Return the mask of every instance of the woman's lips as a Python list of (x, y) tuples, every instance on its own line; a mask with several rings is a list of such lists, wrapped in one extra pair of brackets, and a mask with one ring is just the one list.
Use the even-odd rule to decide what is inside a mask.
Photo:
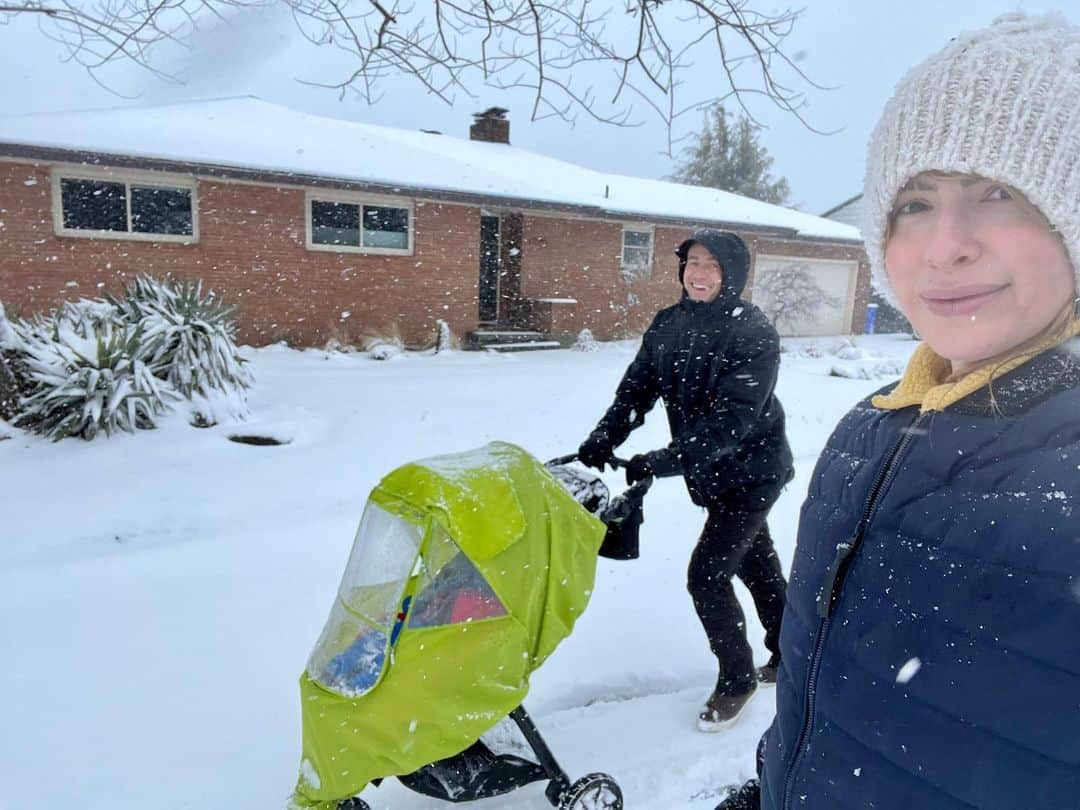
[(941, 316), (967, 316), (973, 314), (990, 302), (1009, 285), (980, 285), (976, 286), (944, 290), (933, 290), (919, 294), (926, 308), (934, 314)]

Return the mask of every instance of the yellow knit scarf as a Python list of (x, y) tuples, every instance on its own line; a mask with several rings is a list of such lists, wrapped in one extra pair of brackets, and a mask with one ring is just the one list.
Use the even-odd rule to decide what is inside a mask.
[(957, 379), (949, 380), (952, 369), (950, 361), (938, 355), (925, 343), (917, 347), (899, 383), (890, 393), (876, 396), (871, 400), (874, 407), (890, 411), (919, 404), (922, 412), (942, 410), (1030, 360), (1036, 356), (1080, 334), (1080, 320), (1073, 320), (1066, 331), (1053, 330), (1054, 334), (1019, 349), (1000, 360), (983, 364)]

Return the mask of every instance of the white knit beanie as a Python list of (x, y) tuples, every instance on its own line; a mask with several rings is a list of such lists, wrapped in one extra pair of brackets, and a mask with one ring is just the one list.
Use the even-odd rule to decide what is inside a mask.
[(1014, 187), (1038, 207), (1061, 236), (1080, 285), (1080, 31), (1056, 13), (1035, 17), (1014, 13), (997, 18), (989, 28), (957, 37), (942, 50), (911, 70), (900, 82), (870, 140), (864, 189), (865, 220), (863, 233), (877, 289), (893, 300), (884, 265), (884, 238), (890, 212), (901, 187), (924, 170), (976, 174)]

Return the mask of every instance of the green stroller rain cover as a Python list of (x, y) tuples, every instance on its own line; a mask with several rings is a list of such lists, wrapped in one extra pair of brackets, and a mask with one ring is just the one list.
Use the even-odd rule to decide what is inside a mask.
[(370, 494), (331, 613), (300, 680), (303, 736), (302, 763), (291, 807), (333, 810), (337, 801), (355, 795), (374, 779), (405, 774), (464, 750), (524, 701), (530, 675), (568, 634), (587, 605), (594, 582), (597, 553), (606, 531), (603, 523), (578, 504), (535, 458), (513, 444), (494, 442), (476, 450), (409, 463), (388, 474)]

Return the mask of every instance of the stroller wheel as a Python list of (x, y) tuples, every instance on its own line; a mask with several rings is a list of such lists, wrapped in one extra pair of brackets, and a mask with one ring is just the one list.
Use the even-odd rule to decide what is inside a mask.
[(337, 810), (370, 810), (370, 806), (363, 800), (358, 797), (354, 797), (340, 801), (337, 806)]
[(623, 798), (621, 790), (612, 777), (602, 773), (591, 773), (577, 780), (562, 794), (557, 810), (623, 810)]

